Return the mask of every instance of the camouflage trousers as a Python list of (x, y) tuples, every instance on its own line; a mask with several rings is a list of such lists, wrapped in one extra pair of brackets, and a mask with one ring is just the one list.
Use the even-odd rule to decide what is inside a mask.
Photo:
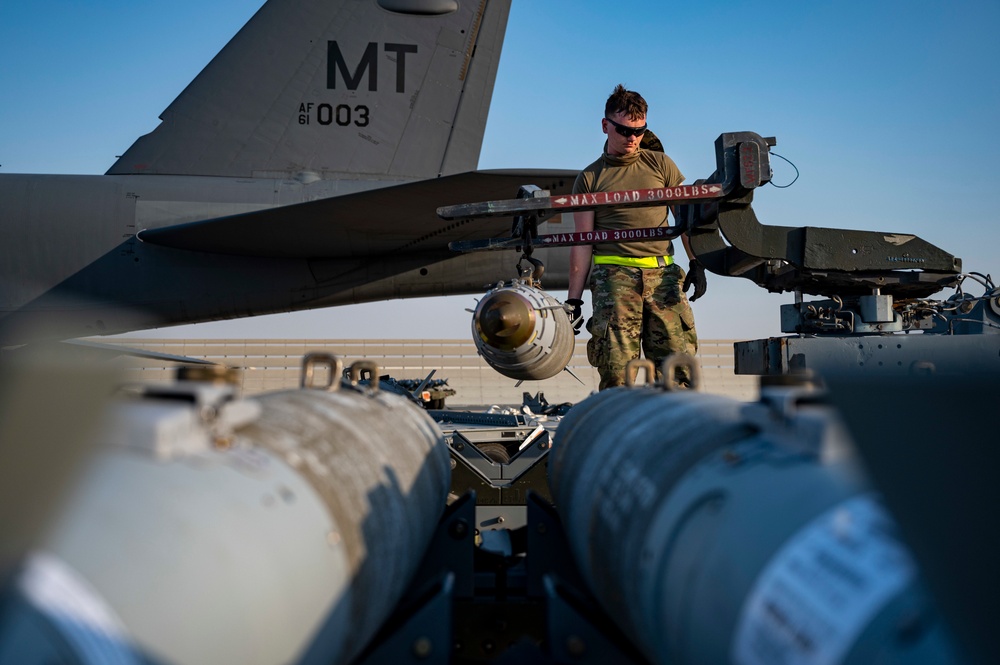
[[(662, 380), (661, 363), (671, 353), (696, 354), (698, 346), (693, 314), (686, 296), (681, 289), (685, 272), (675, 264), (662, 268), (646, 269), (613, 265), (593, 265), (590, 278), (594, 314), (586, 326), (592, 335), (587, 347), (589, 362), (599, 370), (601, 390), (625, 384), (625, 364), (640, 356), (640, 351), (656, 365), (657, 380)], [(682, 368), (676, 377), (680, 383), (687, 384), (691, 379)]]

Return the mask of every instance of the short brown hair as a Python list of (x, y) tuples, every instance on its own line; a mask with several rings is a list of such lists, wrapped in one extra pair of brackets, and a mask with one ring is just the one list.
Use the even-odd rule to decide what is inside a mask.
[(647, 113), (648, 107), (647, 103), (639, 93), (627, 90), (622, 84), (618, 84), (607, 100), (605, 108), (605, 116), (610, 116), (616, 113), (624, 113), (632, 120), (638, 120), (644, 118)]

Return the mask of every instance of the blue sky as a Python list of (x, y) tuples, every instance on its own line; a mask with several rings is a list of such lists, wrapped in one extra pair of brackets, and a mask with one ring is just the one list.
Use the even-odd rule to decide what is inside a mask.
[[(514, 0), (480, 163), (480, 168), (529, 167), (580, 168), (599, 155), (603, 141), (599, 123), (605, 97), (618, 82), (641, 92), (650, 104), (649, 122), (690, 181), (714, 171), (713, 141), (722, 132), (748, 130), (779, 138), (775, 151), (796, 163), (802, 175), (792, 188), (759, 190), (753, 206), (763, 224), (818, 226), (912, 233), (963, 258), (966, 270), (1000, 273), (1000, 215), (993, 204), (996, 161), (992, 133), (1000, 114), (1000, 2), (865, 1), (775, 2), (727, 1), (712, 3), (536, 1)], [(261, 5), (260, 0), (170, 1), (117, 0), (0, 2), (0, 173), (103, 173), (137, 137), (155, 128), (158, 115)], [(473, 296), (400, 301), (156, 331), (155, 336), (420, 337), (466, 337)], [(709, 294), (694, 304), (701, 337), (744, 338), (779, 334), (778, 307), (793, 296), (768, 294), (746, 281), (709, 275)], [(791, 168), (775, 159), (775, 183), (787, 183), (795, 176)]]

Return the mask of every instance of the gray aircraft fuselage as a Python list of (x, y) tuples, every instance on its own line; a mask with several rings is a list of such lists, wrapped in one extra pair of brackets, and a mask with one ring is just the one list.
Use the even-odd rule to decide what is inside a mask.
[[(265, 210), (389, 186), (385, 181), (237, 178), (189, 176), (126, 176), (0, 175), (0, 199), (6, 202), (0, 246), (0, 316), (6, 342), (15, 343), (37, 338), (65, 338), (396, 298), (481, 292), (487, 284), (514, 277), (517, 256), (507, 251), (457, 256), (442, 247), (361, 258), (287, 257), (251, 256), (177, 249), (140, 241), (137, 231)], [(547, 287), (564, 288), (568, 265), (566, 252), (539, 250), (538, 255), (547, 265)]]
[[(564, 171), (478, 172), (477, 165), (509, 11), (509, 0), (462, 2), (415, 0), (269, 0), (161, 115), (161, 125), (132, 144), (104, 176), (0, 175), (0, 345), (65, 338), (395, 298), (478, 292), (490, 284), (517, 277), (514, 253), (459, 255), (447, 249), (452, 240), (509, 234), (511, 221), (447, 222), (435, 216), (439, 205), (511, 198), (524, 183), (567, 192), (575, 173)], [(546, 288), (566, 287), (566, 251), (553, 256), (539, 255), (548, 265)]]

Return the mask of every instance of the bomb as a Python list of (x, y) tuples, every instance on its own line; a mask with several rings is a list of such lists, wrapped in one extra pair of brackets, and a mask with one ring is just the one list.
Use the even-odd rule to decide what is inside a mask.
[(569, 308), (544, 291), (521, 281), (515, 280), (509, 283), (501, 283), (487, 293), (479, 302), (473, 314), (472, 333), (478, 352), (490, 366), (503, 375), (516, 380), (543, 380), (553, 377), (566, 368), (574, 352), (574, 332)]
[(915, 564), (894, 523), (855, 462), (848, 434), (828, 407), (790, 389), (773, 390), (755, 404), (688, 390), (674, 390), (668, 382), (659, 386), (607, 389), (575, 405), (558, 426), (548, 467), (550, 486), (574, 557), (598, 602), (653, 663), (924, 663), (959, 662), (921, 582)]
[[(63, 510), (0, 600), (0, 663), (341, 663), (356, 656), (388, 616), (413, 576), (445, 505), (450, 475), (447, 449), (437, 426), (424, 411), (400, 396), (340, 381), (340, 362), (331, 360), (326, 389), (288, 390), (239, 400), (229, 389), (198, 380), (148, 388), (137, 398), (115, 402), (93, 459), (70, 494)], [(308, 358), (303, 384), (311, 383), (312, 358)]]

